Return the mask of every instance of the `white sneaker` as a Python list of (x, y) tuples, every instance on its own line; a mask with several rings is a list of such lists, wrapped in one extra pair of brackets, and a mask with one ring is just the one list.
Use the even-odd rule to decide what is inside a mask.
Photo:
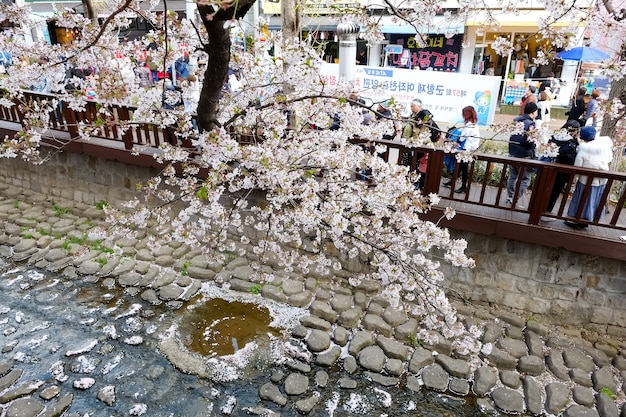
[(545, 222), (552, 222), (556, 220), (555, 218), (551, 217), (541, 216), (540, 221)]

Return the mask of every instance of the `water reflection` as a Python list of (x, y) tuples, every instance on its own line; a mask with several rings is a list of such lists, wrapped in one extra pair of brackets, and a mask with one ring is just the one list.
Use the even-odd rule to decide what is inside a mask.
[(185, 317), (180, 326), (180, 334), (186, 348), (193, 352), (208, 356), (217, 355), (221, 356), (233, 354), (243, 347), (248, 343), (255, 341), (258, 337), (269, 334), (279, 336), (279, 330), (269, 326), (272, 320), (269, 309), (255, 304), (236, 301), (229, 301), (219, 298), (213, 298), (188, 310)]

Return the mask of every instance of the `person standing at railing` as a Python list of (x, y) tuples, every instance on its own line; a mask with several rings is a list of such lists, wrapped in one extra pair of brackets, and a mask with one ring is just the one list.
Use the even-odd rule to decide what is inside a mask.
[[(568, 120), (559, 131), (555, 132), (549, 142), (558, 148), (556, 156), (547, 160), (547, 162), (552, 162), (572, 166), (575, 162), (578, 146), (578, 140), (580, 125), (578, 121), (574, 120)], [(552, 211), (560, 194), (563, 193), (565, 187), (569, 182), (571, 174), (566, 172), (557, 172), (546, 210), (548, 212)], [(542, 217), (542, 221), (550, 222), (556, 220), (551, 217)]]
[[(602, 170), (608, 171), (613, 157), (612, 150), (613, 144), (611, 139), (607, 136), (601, 136), (596, 139), (596, 129), (592, 126), (586, 126), (581, 129), (580, 134), (581, 143), (580, 143), (575, 161), (575, 166)], [(593, 221), (597, 211), (600, 210), (600, 218), (602, 217), (603, 207), (600, 207), (601, 199), (608, 179), (595, 177), (591, 181), (591, 190), (585, 202), (583, 202), (582, 197), (589, 179), (589, 176), (579, 175), (570, 203), (567, 214), (570, 217), (575, 217), (581, 204), (585, 203), (581, 213), (581, 218), (589, 221)], [(564, 224), (577, 229), (586, 228), (588, 225), (584, 223), (579, 223), (566, 220)]]
[[(536, 143), (529, 138), (528, 132), (535, 130), (535, 119), (538, 109), (536, 102), (529, 102), (524, 107), (524, 114), (513, 119), (515, 123), (523, 123), (523, 132), (513, 134), (509, 139), (509, 156), (518, 158), (532, 159), (535, 153)], [(514, 199), (516, 185), (520, 174), (522, 177), (521, 183), (517, 194), (518, 200), (523, 196), (525, 191), (530, 183), (531, 170), (518, 165), (510, 164), (507, 184), (507, 204), (512, 204)], [(521, 208), (519, 201), (515, 204)]]
[[(441, 135), (441, 130), (434, 120), (431, 112), (427, 109), (423, 109), (421, 100), (416, 98), (412, 100), (410, 107), (411, 109), (411, 114), (409, 118), (402, 128), (402, 139), (409, 139), (419, 136), (423, 129), (427, 127), (431, 142), (437, 142)], [(428, 158), (429, 154), (425, 152), (417, 152), (417, 169), (419, 173), (419, 180), (415, 185), (417, 189), (423, 189), (425, 183), (425, 179), (428, 163)], [(403, 154), (402, 164), (410, 167), (412, 161), (414, 149)]]
[[(478, 118), (475, 108), (472, 106), (467, 106), (462, 109), (462, 116), (464, 121), (464, 125), (461, 129), (458, 141), (460, 150), (464, 150), (471, 153), (476, 150), (480, 144), (480, 132), (477, 124)], [(462, 182), (460, 187), (454, 191), (457, 193), (465, 193), (467, 188), (469, 163), (465, 161), (459, 162), (458, 173), (460, 173)], [(452, 186), (452, 179), (444, 184), (444, 186)]]

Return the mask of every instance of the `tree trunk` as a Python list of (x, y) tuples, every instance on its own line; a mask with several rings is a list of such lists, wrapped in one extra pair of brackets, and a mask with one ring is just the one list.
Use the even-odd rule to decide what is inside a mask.
[[(609, 102), (616, 98), (620, 99), (623, 104), (626, 104), (626, 77), (624, 77), (611, 83), (611, 88), (609, 94)], [(616, 118), (609, 118), (606, 114), (604, 117), (602, 122), (601, 135), (615, 138), (616, 130), (616, 126), (619, 120), (625, 117), (623, 110), (622, 113)], [(622, 60), (626, 59), (626, 42), (622, 44), (620, 55)]]
[(288, 41), (292, 41), (300, 36), (300, 8), (298, 0), (282, 0), (281, 5), (282, 29), (284, 40)]
[[(200, 131), (209, 131), (218, 125), (217, 116), (218, 105), (224, 83), (226, 80), (230, 59), (230, 49), (231, 43), (228, 29), (224, 29), (224, 22), (220, 20), (207, 20), (203, 18), (203, 22), (208, 34), (208, 43), (205, 48), (205, 52), (208, 54), (207, 66), (204, 74), (204, 79), (198, 103), (197, 114), (198, 127)], [(197, 6), (202, 16), (206, 16), (206, 6)]]
[(230, 60), (230, 50), (231, 42), (228, 28), (224, 28), (225, 21), (243, 17), (252, 6), (256, 0), (238, 0), (232, 8), (214, 10), (213, 6), (198, 4), (198, 11), (208, 34), (208, 40), (204, 49), (208, 56), (204, 79), (197, 109), (197, 121), (200, 132), (209, 131), (219, 125), (217, 115), (219, 101), (228, 72)]

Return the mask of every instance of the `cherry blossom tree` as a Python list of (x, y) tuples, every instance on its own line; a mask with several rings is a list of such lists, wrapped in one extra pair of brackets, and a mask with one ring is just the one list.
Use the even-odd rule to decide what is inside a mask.
[[(405, 167), (389, 164), (376, 155), (385, 149), (378, 145), (373, 153), (365, 146), (350, 144), (351, 137), (373, 142), (386, 134), (392, 121), (383, 118), (363, 125), (363, 106), (349, 97), (360, 92), (347, 81), (331, 87), (320, 75), (321, 55), (304, 41), (273, 33), (265, 44), (251, 36), (243, 46), (231, 43), (231, 30), (254, 2), (250, 0), (197, 3), (203, 25), (199, 27), (167, 10), (162, 13), (146, 10), (135, 0), (120, 0), (100, 4), (99, 14), (108, 16), (100, 25), (69, 10), (58, 10), (55, 24), (78, 31), (76, 38), (69, 45), (27, 44), (18, 34), (19, 25), (36, 26), (26, 7), (2, 4), (3, 16), (17, 27), (0, 34), (0, 46), (11, 54), (14, 62), (0, 82), (3, 93), (0, 105), (9, 107), (20, 103), (27, 120), (21, 133), (4, 141), (1, 155), (42, 161), (38, 145), (47, 132), (59, 100), (74, 109), (84, 109), (86, 100), (80, 89), (65, 89), (67, 82), (81, 85), (82, 80), (63, 77), (71, 67), (96, 67), (91, 83), (98, 101), (99, 123), (116, 123), (111, 106), (119, 103), (136, 107), (130, 123), (150, 123), (176, 127), (176, 135), (191, 142), (192, 149), (164, 144), (155, 157), (168, 167), (142, 186), (143, 197), (107, 209), (110, 228), (100, 234), (142, 235), (148, 231), (153, 248), (171, 241), (205, 249), (206, 256), (222, 261), (229, 254), (247, 255), (253, 262), (258, 282), (272, 282), (277, 276), (263, 267), (265, 263), (289, 273), (346, 279), (353, 286), (366, 279), (380, 280), (389, 299), (420, 319), (423, 326), (418, 337), (428, 341), (439, 335), (449, 338), (462, 355), (476, 354), (481, 348), (478, 328), (467, 328), (458, 319), (442, 288), (441, 261), (461, 267), (473, 267), (473, 261), (464, 254), (467, 242), (451, 238), (448, 230), (422, 219), (422, 214), (440, 202), (437, 195), (423, 195), (413, 187), (416, 179)], [(165, 71), (182, 54), (193, 54), (200, 50), (209, 55), (197, 109), (198, 131), (185, 109), (163, 110), (163, 100), (180, 100), (162, 86), (143, 89), (129, 73), (129, 56), (142, 55)], [(388, 12), (417, 27), (429, 25), (440, 11), (437, 2), (413, 1), (401, 4), (383, 3)], [(557, 46), (564, 46), (578, 21), (569, 29), (554, 29), (550, 23), (581, 13), (577, 6), (551, 0), (545, 4), (550, 16), (539, 30)], [(120, 43), (118, 32), (140, 14), (157, 28), (138, 40)], [(378, 17), (369, 15), (366, 8), (347, 10), (341, 19), (357, 20), (367, 30), (364, 37), (370, 41), (379, 40)], [(29, 102), (24, 99), (24, 90), (43, 81), (55, 97), (47, 102)], [(487, 26), (497, 20), (485, 6), (463, 1), (459, 8), (463, 20), (473, 13), (488, 12)], [(235, 90), (223, 88), (230, 65), (242, 73), (242, 89)], [(344, 264), (357, 261), (365, 265), (360, 273), (344, 273)], [(420, 145), (430, 141), (426, 130), (406, 145)], [(87, 140), (94, 126), (80, 124), (80, 137)], [(615, 57), (614, 77), (622, 76), (623, 63)], [(507, 42), (497, 42), (495, 47), (507, 54)], [(183, 97), (190, 86), (181, 82)], [(400, 109), (394, 108), (394, 118), (399, 119)], [(448, 209), (446, 217), (455, 215)]]

